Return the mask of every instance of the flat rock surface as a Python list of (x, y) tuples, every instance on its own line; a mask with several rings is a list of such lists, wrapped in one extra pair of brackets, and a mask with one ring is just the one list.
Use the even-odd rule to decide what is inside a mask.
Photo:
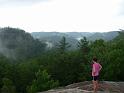
[[(92, 82), (88, 81), (83, 82), (77, 83), (76, 83), (63, 87), (57, 89), (53, 89), (43, 92), (38, 92), (41, 93), (93, 93), (93, 86)], [(105, 81), (101, 81), (103, 82), (99, 82), (99, 89), (97, 93), (124, 93), (124, 82), (115, 82)]]

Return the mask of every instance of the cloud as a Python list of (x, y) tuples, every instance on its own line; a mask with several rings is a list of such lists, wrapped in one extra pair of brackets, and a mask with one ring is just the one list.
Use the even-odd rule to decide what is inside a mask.
[[(123, 27), (124, 21), (124, 20), (123, 16), (117, 16), (119, 15), (120, 7), (122, 0), (13, 0), (11, 3), (9, 0), (4, 0), (4, 3), (8, 4), (8, 7), (9, 8), (0, 8), (0, 9), (1, 13), (0, 18), (0, 26), (3, 27), (8, 26), (13, 27), (17, 27), (25, 30), (29, 32), (40, 31), (61, 31), (59, 32), (68, 31), (88, 31), (86, 32), (92, 31), (96, 32), (97, 31), (109, 31), (118, 29)], [(19, 6), (19, 2), (23, 7), (16, 7), (17, 6)], [(13, 9), (13, 3), (16, 6)], [(0, 7), (1, 7), (2, 4), (0, 2)]]
[(120, 10), (119, 13), (120, 16), (124, 16), (124, 1), (122, 0), (121, 0), (119, 10)]
[(50, 1), (48, 0), (0, 0), (0, 7), (10, 7), (17, 6), (15, 7), (20, 6), (24, 6), (27, 5), (25, 6), (31, 5), (37, 3)]

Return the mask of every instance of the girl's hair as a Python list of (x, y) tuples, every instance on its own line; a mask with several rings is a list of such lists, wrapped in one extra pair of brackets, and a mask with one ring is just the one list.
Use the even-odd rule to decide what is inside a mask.
[(97, 58), (95, 57), (94, 56), (93, 61), (97, 62)]

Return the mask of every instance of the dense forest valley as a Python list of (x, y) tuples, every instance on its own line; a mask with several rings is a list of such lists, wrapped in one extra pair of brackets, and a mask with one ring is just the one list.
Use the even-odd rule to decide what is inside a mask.
[(110, 32), (106, 33), (75, 33), (77, 32), (67, 33), (51, 32), (47, 33), (43, 32), (28, 33), (21, 29), (8, 27), (4, 27), (6, 28), (0, 28), (0, 93), (35, 93), (48, 90), (54, 88), (71, 84), (84, 81), (90, 81), (92, 80), (91, 75), (91, 68), (92, 62), (91, 62), (93, 57), (97, 57), (99, 60), (100, 64), (102, 64), (103, 68), (101, 72), (100, 80), (105, 81), (124, 81), (124, 30)]

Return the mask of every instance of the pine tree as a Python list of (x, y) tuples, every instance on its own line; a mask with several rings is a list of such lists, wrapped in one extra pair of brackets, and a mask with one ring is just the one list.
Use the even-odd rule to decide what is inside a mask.
[(52, 80), (50, 75), (48, 74), (46, 70), (41, 71), (40, 69), (36, 74), (36, 79), (33, 81), (31, 86), (29, 87), (27, 87), (27, 89), (28, 93), (34, 93), (47, 90), (53, 88), (57, 87), (59, 85), (58, 81), (56, 81)]
[(88, 54), (89, 50), (89, 45), (88, 47), (89, 43), (89, 42), (85, 36), (84, 38), (79, 41), (78, 43), (78, 47), (81, 52), (85, 55), (86, 54)]
[(72, 46), (70, 44), (66, 42), (66, 38), (63, 36), (61, 40), (57, 46), (58, 46), (58, 49), (61, 54), (65, 53), (66, 50), (70, 47)]

